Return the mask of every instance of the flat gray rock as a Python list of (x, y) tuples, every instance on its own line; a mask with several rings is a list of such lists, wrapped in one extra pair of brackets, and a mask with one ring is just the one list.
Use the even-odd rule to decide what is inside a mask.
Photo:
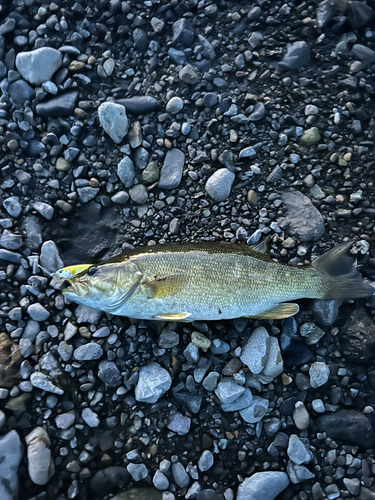
[(76, 360), (81, 361), (86, 361), (99, 359), (103, 354), (103, 350), (100, 345), (94, 342), (90, 342), (81, 346), (74, 350), (73, 356)]
[(48, 272), (53, 273), (62, 268), (64, 264), (60, 257), (59, 252), (55, 243), (53, 240), (49, 240), (44, 242), (41, 248), (41, 252), (40, 261), (41, 266), (45, 268)]
[(50, 80), (54, 74), (61, 66), (63, 58), (61, 52), (51, 47), (41, 47), (41, 48), (27, 52), (21, 52), (17, 54), (15, 62), (17, 69), (25, 80), (34, 85), (40, 85), (44, 82)]
[(183, 170), (185, 162), (185, 154), (177, 148), (173, 148), (167, 152), (164, 161), (160, 174), (160, 179), (158, 185), (159, 189), (172, 189), (176, 188), (180, 184)]
[(287, 449), (287, 453), (289, 457), (295, 464), (300, 465), (309, 463), (311, 460), (311, 456), (305, 445), (301, 440), (296, 434), (292, 434), (289, 439), (288, 447)]
[(155, 403), (171, 386), (172, 380), (169, 372), (156, 363), (151, 363), (148, 365), (140, 368), (138, 382), (135, 388), (135, 399), (139, 402)]
[(273, 471), (254, 473), (251, 477), (245, 479), (240, 485), (238, 489), (236, 500), (273, 500), (281, 492), (286, 489), (290, 482), (288, 476), (285, 472)]
[(18, 488), (19, 484), (18, 477), (18, 468), (23, 455), (23, 448), (18, 434), (14, 429), (6, 434), (0, 437), (0, 496), (1, 500), (15, 500), (18, 496)]
[(282, 200), (286, 208), (285, 217), (287, 221), (288, 225), (286, 228), (287, 233), (298, 238), (301, 242), (316, 241), (324, 234), (324, 221), (322, 216), (320, 213), (314, 206), (309, 198), (298, 191), (292, 191), (282, 194)]

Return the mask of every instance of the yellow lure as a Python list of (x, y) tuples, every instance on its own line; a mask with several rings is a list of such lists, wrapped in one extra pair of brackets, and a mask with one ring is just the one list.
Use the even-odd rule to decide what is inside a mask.
[(93, 264), (82, 264), (78, 265), (74, 265), (65, 267), (56, 271), (55, 275), (56, 277), (68, 280), (74, 277), (78, 274), (82, 272), (92, 265)]

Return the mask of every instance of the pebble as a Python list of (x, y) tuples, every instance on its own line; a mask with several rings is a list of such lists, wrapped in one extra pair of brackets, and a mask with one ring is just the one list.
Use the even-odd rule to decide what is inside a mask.
[(210, 392), (215, 390), (217, 386), (217, 382), (220, 376), (219, 373), (215, 372), (210, 372), (205, 378), (202, 383), (202, 385), (204, 389)]
[(158, 346), (161, 348), (166, 349), (170, 349), (178, 345), (180, 340), (179, 336), (176, 332), (172, 331), (167, 328), (163, 329), (159, 337), (158, 342)]
[(73, 356), (76, 360), (81, 361), (87, 361), (99, 359), (103, 356), (103, 350), (100, 345), (94, 342), (90, 342), (81, 346), (74, 350)]
[(198, 461), (198, 467), (201, 472), (204, 472), (208, 470), (213, 466), (214, 462), (214, 457), (211, 451), (207, 450), (204, 450), (201, 456)]
[(139, 121), (135, 121), (137, 122), (134, 122), (128, 133), (128, 138), (131, 148), (135, 149), (141, 146), (142, 142), (142, 130), (141, 125)]
[(320, 432), (324, 432), (333, 440), (365, 449), (370, 449), (374, 442), (374, 432), (371, 424), (368, 418), (363, 413), (350, 409), (344, 409), (338, 411), (326, 413), (318, 418), (317, 425)]
[(19, 479), (18, 472), (18, 468), (23, 456), (23, 448), (17, 431), (13, 430), (5, 434), (0, 437), (0, 496), (2, 500), (13, 500), (18, 498)]
[(48, 240), (43, 243), (41, 248), (40, 259), (40, 263), (42, 267), (46, 269), (50, 273), (54, 273), (58, 270), (65, 266), (60, 257), (59, 252), (55, 243), (53, 240)]
[(74, 424), (75, 420), (75, 416), (74, 412), (69, 412), (58, 415), (55, 419), (56, 427), (60, 429), (66, 430), (72, 426)]
[(313, 302), (312, 309), (315, 319), (322, 325), (327, 326), (331, 326), (336, 320), (338, 316), (339, 312), (339, 308), (342, 303), (342, 300), (317, 300)]
[(164, 162), (160, 174), (160, 179), (158, 185), (160, 190), (167, 189), (169, 190), (178, 187), (181, 181), (183, 169), (185, 164), (185, 154), (180, 150), (176, 148), (171, 148), (167, 153), (165, 157)]
[(111, 102), (105, 102), (100, 105), (98, 109), (98, 113), (99, 119), (100, 124), (106, 133), (110, 136), (113, 141), (117, 144), (121, 143), (128, 131), (128, 121), (125, 106)]
[(32, 206), (41, 216), (47, 220), (51, 220), (54, 214), (54, 209), (49, 204), (42, 202), (35, 202), (31, 204)]
[(63, 390), (55, 385), (44, 373), (39, 372), (35, 372), (31, 374), (30, 379), (32, 386), (51, 393), (60, 395), (64, 394), (64, 390)]
[(290, 460), (287, 465), (287, 470), (290, 481), (294, 484), (297, 484), (306, 481), (315, 477), (315, 474), (314, 474), (308, 470), (305, 466), (296, 464), (291, 460)]
[(292, 236), (296, 236), (301, 242), (315, 241), (321, 238), (325, 230), (323, 217), (320, 213), (314, 206), (309, 198), (298, 191), (290, 191), (292, 192), (283, 193), (282, 200), (286, 208), (286, 211), (284, 215), (288, 224), (285, 230)]
[(319, 342), (321, 338), (325, 335), (325, 332), (321, 329), (314, 323), (306, 322), (300, 326), (300, 334), (304, 339), (305, 343), (308, 345), (313, 345)]
[(308, 44), (304, 41), (297, 41), (287, 46), (287, 50), (281, 61), (279, 62), (279, 66), (286, 69), (298, 69), (303, 66), (309, 64), (310, 60), (310, 50)]
[(269, 335), (267, 331), (264, 327), (258, 327), (253, 331), (245, 345), (242, 348), (240, 358), (243, 363), (248, 367), (253, 374), (258, 374), (262, 371), (265, 366), (267, 362), (268, 357), (268, 353)]
[(174, 115), (175, 114), (179, 113), (182, 109), (184, 104), (182, 99), (179, 97), (175, 96), (170, 99), (166, 105), (166, 112)]
[(85, 186), (87, 187), (77, 188), (77, 192), (79, 200), (82, 203), (87, 203), (95, 198), (99, 191), (99, 188), (89, 187), (91, 186)]
[(44, 321), (50, 317), (50, 312), (39, 303), (35, 303), (30, 305), (27, 309), (27, 311), (31, 318), (35, 321)]
[(128, 113), (137, 116), (144, 114), (148, 114), (159, 110), (161, 107), (160, 103), (154, 98), (150, 96), (145, 96), (139, 95), (129, 98), (121, 99), (117, 100), (117, 103), (123, 105)]
[(263, 103), (261, 102), (259, 102), (255, 104), (253, 109), (248, 118), (249, 118), (249, 121), (253, 122), (262, 120), (265, 114), (265, 107)]
[[(249, 388), (246, 387), (244, 391), (237, 399), (232, 402), (228, 403), (222, 403), (221, 405), (221, 409), (225, 412), (232, 412), (241, 410), (249, 407), (252, 403), (253, 397), (251, 392)], [(214, 373), (216, 372), (211, 372)]]
[[(131, 479), (130, 475), (124, 467), (115, 466), (111, 466), (99, 471), (95, 473), (90, 482), (90, 486), (93, 491), (100, 497), (107, 495), (114, 491), (118, 491), (118, 489), (122, 489), (127, 487)], [(118, 500), (124, 500), (123, 498), (121, 499), (117, 497)], [(114, 496), (113, 499), (117, 499)]]
[(134, 481), (138, 482), (144, 479), (148, 476), (148, 471), (144, 463), (137, 464), (133, 463), (129, 463), (126, 468), (129, 473)]
[(186, 56), (184, 52), (180, 50), (179, 50), (172, 47), (168, 49), (168, 55), (169, 57), (172, 61), (173, 62), (178, 65), (182, 65), (184, 64), (186, 60)]
[(139, 402), (156, 403), (165, 393), (170, 388), (172, 381), (171, 377), (167, 370), (166, 370), (156, 363), (151, 363), (148, 365), (141, 367), (137, 384), (135, 388), (135, 399)]
[(258, 396), (253, 396), (252, 400), (252, 404), (248, 407), (244, 409), (239, 411), (241, 416), (246, 422), (251, 424), (259, 422), (265, 415), (268, 409), (269, 403), (267, 399), (262, 398)]
[(159, 470), (157, 470), (154, 475), (153, 479), (153, 483), (156, 489), (163, 491), (167, 490), (169, 486), (169, 482), (166, 476)]
[(12, 233), (12, 232), (7, 229), (5, 229), (1, 235), (0, 240), (0, 245), (4, 248), (5, 248), (9, 250), (15, 250), (21, 247), (23, 243), (22, 239), (22, 235)]
[(186, 64), (179, 72), (179, 77), (182, 82), (188, 85), (194, 85), (198, 83), (199, 79), (198, 75), (191, 64)]
[(247, 478), (239, 485), (236, 500), (259, 500), (261, 499), (274, 500), (282, 491), (286, 489), (290, 482), (288, 476), (285, 472), (273, 471), (266, 471), (262, 472), (258, 472)]
[(13, 196), (6, 198), (3, 202), (3, 206), (4, 208), (11, 217), (18, 218), (21, 213), (22, 209), (21, 205), (19, 201), (19, 197), (17, 196)]
[(295, 404), (295, 408), (293, 412), (293, 420), (295, 424), (295, 425), (299, 430), (303, 430), (307, 429), (310, 423), (310, 419), (309, 415), (305, 406), (302, 401), (297, 401)]
[(78, 97), (78, 91), (70, 91), (65, 93), (41, 102), (36, 105), (36, 113), (43, 118), (62, 117), (66, 117), (72, 115), (75, 108)]
[(98, 416), (94, 411), (89, 408), (84, 408), (82, 411), (81, 415), (84, 422), (91, 428), (95, 428), (99, 426), (100, 424), (100, 420)]
[[(30, 102), (35, 99), (35, 92), (33, 88), (27, 83), (23, 80), (20, 79), (11, 83), (8, 88), (8, 91), (14, 103), (18, 106), (23, 105), (26, 101)], [(9, 81), (9, 75), (8, 78)]]
[(319, 131), (317, 127), (311, 127), (303, 132), (302, 137), (301, 135), (300, 141), (301, 145), (309, 147), (310, 146), (312, 146), (316, 144), (321, 140), (321, 136)]
[(235, 174), (226, 168), (221, 168), (209, 177), (205, 185), (205, 189), (211, 198), (218, 202), (223, 201), (227, 199), (231, 191), (232, 185), (235, 178)]
[(142, 184), (138, 184), (129, 189), (129, 195), (132, 201), (135, 203), (142, 205), (146, 203), (148, 199), (148, 192), (146, 187)]
[(173, 46), (180, 44), (185, 47), (189, 47), (193, 44), (194, 38), (194, 31), (189, 21), (185, 18), (181, 18), (174, 22), (172, 27), (173, 31), (173, 36), (171, 42)]
[(184, 435), (188, 434), (190, 429), (191, 423), (191, 418), (185, 416), (180, 413), (177, 412), (170, 416), (169, 419), (167, 426), (171, 431), (176, 433), (179, 435)]
[(312, 388), (316, 388), (321, 386), (325, 384), (329, 379), (330, 374), (330, 370), (328, 366), (327, 366), (325, 362), (316, 362), (311, 365), (309, 370), (310, 384)]
[(219, 398), (222, 403), (231, 403), (237, 399), (245, 390), (245, 388), (237, 384), (233, 379), (229, 378), (225, 378), (221, 381), (220, 381), (215, 391), (216, 396)]
[(172, 471), (173, 477), (176, 483), (180, 488), (184, 488), (188, 486), (190, 482), (189, 476), (188, 475), (185, 470), (185, 469), (181, 463), (177, 462), (172, 464)]
[(111, 361), (104, 360), (99, 363), (98, 377), (109, 387), (119, 387), (122, 383), (122, 376), (115, 362)]
[(61, 52), (51, 47), (43, 47), (27, 52), (21, 52), (17, 54), (15, 62), (17, 69), (24, 79), (33, 85), (40, 85), (44, 82), (51, 80), (55, 72), (59, 69), (62, 64), (62, 60), (63, 60)]
[(256, 156), (256, 152), (252, 145), (241, 150), (239, 154), (239, 158), (253, 158)]
[(29, 476), (33, 483), (39, 485), (45, 485), (53, 475), (55, 470), (53, 459), (51, 452), (51, 442), (48, 433), (41, 427), (37, 427), (26, 436), (25, 439), (27, 446), (28, 470)]
[(195, 331), (196, 332), (192, 332), (191, 337), (191, 341), (197, 348), (205, 350), (209, 349), (211, 347), (212, 343), (207, 337), (200, 333)]
[(311, 461), (312, 457), (308, 450), (306, 448), (305, 444), (301, 440), (296, 434), (291, 434), (288, 445), (287, 452), (289, 457), (294, 463), (298, 465), (307, 464)]

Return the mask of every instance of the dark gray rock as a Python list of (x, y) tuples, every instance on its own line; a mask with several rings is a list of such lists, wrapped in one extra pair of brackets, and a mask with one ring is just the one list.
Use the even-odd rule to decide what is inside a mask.
[(180, 65), (184, 64), (186, 60), (186, 56), (184, 52), (175, 48), (171, 47), (168, 51), (169, 58), (176, 64)]
[(310, 60), (310, 50), (308, 44), (304, 41), (297, 41), (289, 45), (288, 45), (286, 53), (283, 58), (279, 63), (280, 67), (288, 69), (298, 69), (303, 66), (309, 64)]
[(317, 421), (317, 426), (320, 432), (326, 432), (330, 438), (345, 444), (353, 445), (365, 449), (371, 448), (374, 442), (374, 432), (371, 424), (368, 418), (362, 413), (355, 410), (348, 410), (344, 409), (336, 412), (327, 413), (319, 417)]
[(109, 387), (117, 387), (121, 385), (122, 381), (122, 377), (120, 372), (115, 362), (111, 361), (104, 360), (99, 363), (99, 367), (98, 374), (99, 378)]
[(341, 353), (345, 356), (346, 360), (356, 365), (362, 366), (363, 364), (372, 366), (375, 353), (375, 325), (364, 307), (356, 307), (353, 311), (348, 311), (345, 325), (340, 328), (340, 333)]
[(295, 235), (300, 241), (305, 242), (318, 240), (324, 233), (324, 221), (322, 216), (320, 213), (314, 206), (309, 198), (298, 191), (293, 191), (282, 194), (282, 199), (286, 208), (285, 218), (286, 218), (288, 225), (286, 228), (287, 233), (293, 236)]
[(94, 491), (96, 496), (102, 497), (109, 494), (122, 489), (126, 488), (129, 483), (131, 479), (130, 475), (124, 467), (115, 466), (111, 466), (96, 473), (93, 477), (90, 482), (90, 488)]
[(118, 99), (116, 102), (125, 106), (127, 112), (135, 116), (140, 116), (138, 115), (147, 114), (156, 111), (158, 111), (161, 107), (160, 103), (154, 98), (150, 96), (144, 96), (135, 96), (130, 98)]
[(149, 39), (146, 33), (143, 29), (139, 28), (135, 28), (132, 35), (133, 36), (133, 40), (135, 44), (136, 49), (144, 53), (147, 49), (149, 44)]
[(35, 92), (33, 88), (26, 82), (21, 79), (10, 83), (8, 88), (8, 92), (16, 105), (23, 105), (27, 101), (32, 101), (35, 97)]
[(159, 189), (172, 189), (176, 188), (180, 184), (183, 170), (185, 162), (185, 155), (180, 149), (174, 148), (167, 152), (164, 161), (163, 166), (160, 173), (160, 179), (158, 185)]
[(354, 29), (358, 29), (368, 23), (372, 20), (374, 16), (374, 12), (372, 8), (368, 6), (365, 2), (361, 1), (349, 1), (348, 6), (348, 17), (351, 25)]
[(172, 45), (175, 46), (179, 44), (183, 45), (185, 47), (189, 47), (193, 44), (194, 38), (194, 31), (188, 20), (184, 18), (175, 21), (173, 25), (173, 30)]
[(75, 108), (78, 97), (78, 91), (71, 91), (62, 95), (54, 97), (50, 99), (37, 104), (36, 109), (36, 113), (44, 118), (57, 117), (63, 117), (68, 116), (72, 114)]
[(339, 310), (340, 305), (342, 304), (342, 300), (317, 300), (313, 302), (312, 310), (315, 318), (321, 325), (328, 326), (332, 325), (336, 320), (338, 316)]

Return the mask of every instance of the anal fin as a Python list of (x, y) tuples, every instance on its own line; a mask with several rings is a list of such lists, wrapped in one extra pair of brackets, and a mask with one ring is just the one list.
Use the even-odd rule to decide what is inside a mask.
[(274, 307), (258, 314), (254, 316), (247, 316), (248, 318), (259, 319), (283, 319), (295, 315), (299, 310), (298, 304), (292, 303), (281, 303)]
[(178, 314), (160, 314), (154, 315), (154, 318), (157, 320), (172, 321), (184, 321), (189, 317), (191, 316), (191, 313), (182, 313)]

